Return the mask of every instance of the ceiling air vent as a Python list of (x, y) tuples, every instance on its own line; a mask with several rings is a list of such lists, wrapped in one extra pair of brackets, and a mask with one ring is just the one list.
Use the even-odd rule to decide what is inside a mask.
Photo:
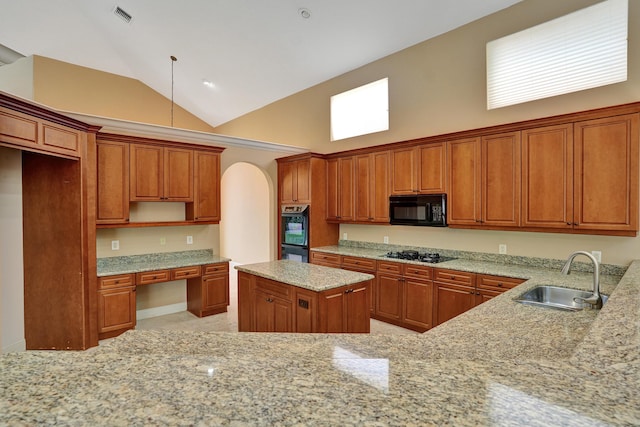
[(130, 23), (133, 17), (128, 13), (124, 10), (122, 9), (118, 6), (117, 5), (114, 9), (114, 14), (120, 18), (126, 23)]

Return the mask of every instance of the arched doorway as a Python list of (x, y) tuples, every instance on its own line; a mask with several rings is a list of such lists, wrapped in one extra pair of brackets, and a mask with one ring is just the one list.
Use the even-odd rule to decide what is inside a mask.
[(271, 193), (271, 181), (265, 173), (255, 165), (244, 162), (239, 162), (231, 165), (224, 172), (221, 179), (221, 206), (220, 237), (220, 254), (225, 257), (231, 258), (233, 263), (244, 264), (269, 261), (271, 257), (271, 225), (273, 216), (270, 197)]

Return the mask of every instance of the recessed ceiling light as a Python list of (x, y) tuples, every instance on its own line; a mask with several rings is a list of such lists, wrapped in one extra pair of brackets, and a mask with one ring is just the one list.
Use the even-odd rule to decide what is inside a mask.
[(305, 8), (302, 8), (298, 9), (298, 11), (299, 15), (304, 19), (308, 19), (311, 17), (311, 13), (309, 9)]
[(202, 82), (203, 84), (204, 85), (209, 88), (213, 88), (214, 86), (214, 84), (210, 81), (205, 79), (204, 78)]

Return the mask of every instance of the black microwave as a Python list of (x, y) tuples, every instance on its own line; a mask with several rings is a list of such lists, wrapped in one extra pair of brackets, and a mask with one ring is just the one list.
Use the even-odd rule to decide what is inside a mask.
[(447, 227), (446, 216), (446, 194), (431, 194), (429, 195), (412, 195), (390, 196), (390, 206), (389, 210), (390, 216), (390, 223), (396, 225), (436, 226), (443, 227)]

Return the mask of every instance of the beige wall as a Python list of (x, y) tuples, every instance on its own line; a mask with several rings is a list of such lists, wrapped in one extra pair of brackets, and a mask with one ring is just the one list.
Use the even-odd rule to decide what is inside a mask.
[(23, 320), (24, 318), (23, 269), (22, 220), (22, 160), (21, 151), (0, 147), (0, 293), (0, 352), (19, 351), (26, 349)]
[[(525, 0), (519, 4), (439, 37), (414, 46), (301, 92), (216, 128), (218, 133), (305, 146), (316, 152), (327, 153), (500, 124), (632, 102), (640, 101), (640, 1), (629, 1), (629, 78), (627, 82), (490, 111), (486, 110), (485, 53), (486, 42), (593, 4), (597, 0), (574, 0), (570, 2), (559, 2), (555, 0)], [(640, 239), (624, 237), (578, 236), (563, 234), (486, 231), (388, 226), (341, 225), (341, 236), (346, 232), (349, 239), (383, 243), (384, 236), (388, 236), (391, 243), (498, 253), (498, 244), (507, 244), (509, 254), (564, 259), (573, 249), (602, 250), (603, 262), (625, 265), (640, 256)], [(390, 89), (390, 131), (334, 142), (329, 142), (329, 99), (331, 95), (388, 76)]]
[[(216, 128), (217, 133), (308, 147), (314, 152), (327, 153), (518, 121), (637, 101), (640, 97), (640, 1), (630, 1), (629, 36), (629, 78), (627, 82), (490, 111), (486, 111), (485, 46), (487, 42), (592, 4), (599, 0), (525, 0), (516, 5), (431, 40), (421, 43), (274, 103)], [(330, 96), (384, 77), (389, 77), (390, 105), (390, 130), (366, 136), (352, 138), (342, 141), (330, 142), (329, 103)]]

